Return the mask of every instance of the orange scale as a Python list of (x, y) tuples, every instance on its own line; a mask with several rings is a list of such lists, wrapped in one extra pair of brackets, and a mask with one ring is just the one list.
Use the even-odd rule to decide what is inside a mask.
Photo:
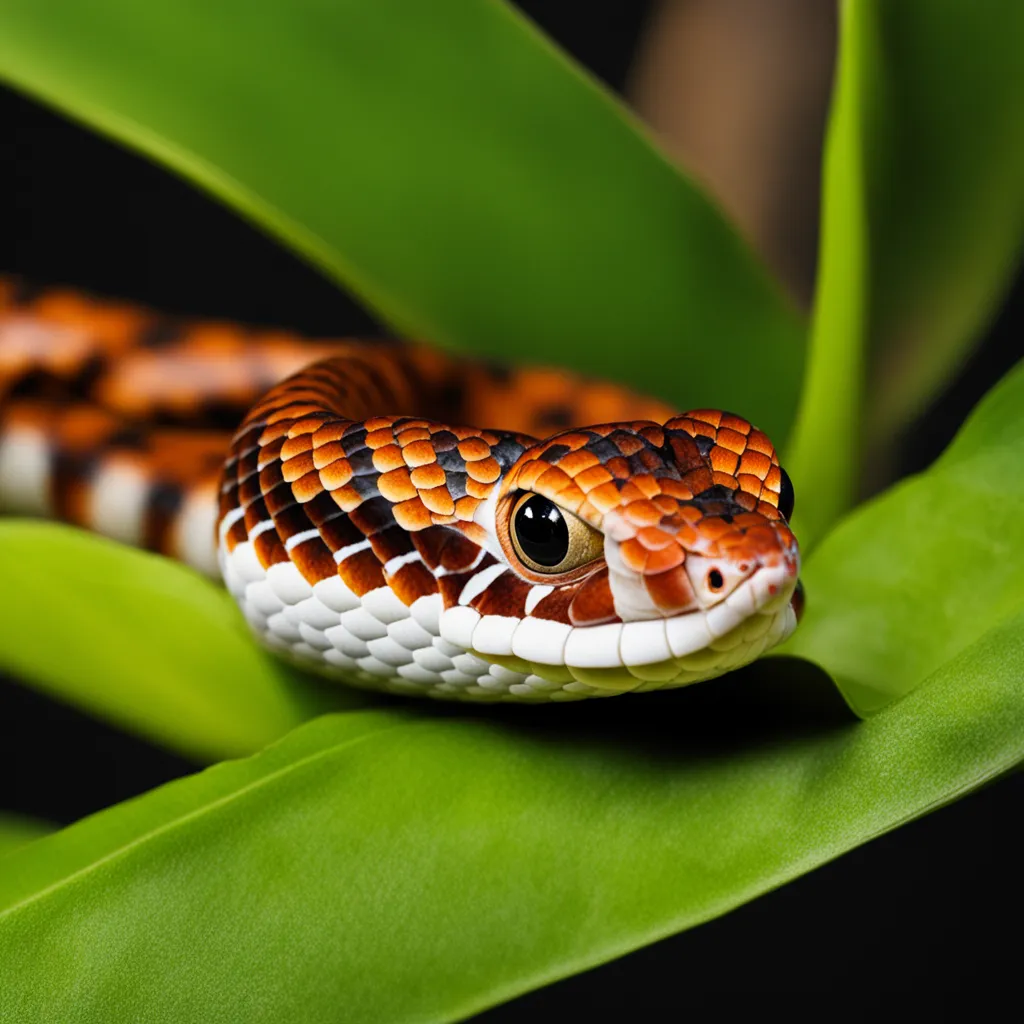
[(515, 475), (513, 481), (514, 485), (520, 489), (527, 490), (532, 490), (540, 476), (548, 470), (548, 464), (538, 460), (525, 463)]
[(739, 486), (743, 491), (755, 496), (760, 496), (762, 489), (762, 482), (760, 478), (752, 474), (741, 474), (737, 478)]
[(639, 431), (640, 436), (657, 448), (663, 447), (665, 442), (665, 436), (664, 427), (655, 424), (651, 425), (643, 426)]
[(309, 473), (314, 472), (315, 468), (311, 452), (307, 452), (284, 461), (281, 466), (282, 476), (285, 481), (291, 482)]
[[(288, 431), (288, 435), (291, 440), (305, 435), (310, 435), (323, 424), (323, 419), (322, 415), (314, 415), (298, 419), (291, 425)], [(318, 412), (322, 411), (319, 406), (315, 406)]]
[(455, 502), (446, 486), (442, 485), (427, 489), (420, 489), (419, 498), (429, 511), (439, 516), (453, 516), (455, 509)]
[(501, 466), (492, 456), (479, 460), (467, 463), (466, 468), (467, 475), (478, 482), (491, 484), (498, 480), (501, 475)]
[(659, 550), (649, 551), (644, 573), (646, 575), (656, 575), (674, 569), (683, 563), (685, 559), (685, 553), (677, 543)]
[[(667, 493), (660, 493), (650, 498), (664, 515), (671, 515), (678, 511), (678, 500), (673, 496)], [(684, 499), (692, 497), (688, 490), (685, 490)], [(664, 481), (659, 481), (659, 484), (664, 491)]]
[(275, 423), (267, 425), (261, 433), (257, 443), (262, 447), (270, 444), (286, 436), (287, 432), (287, 422), (275, 422)]
[(767, 495), (762, 495), (762, 499), (758, 502), (756, 510), (758, 513), (773, 521), (781, 518), (781, 514), (775, 504), (769, 500), (763, 500), (775, 497), (769, 494)]
[(748, 511), (754, 511), (758, 505), (758, 498), (755, 494), (745, 491), (740, 491), (733, 495), (733, 501)]
[(535, 489), (550, 495), (556, 494), (567, 483), (572, 481), (558, 466), (549, 466), (537, 479), (535, 483)]
[(419, 496), (418, 496), (393, 506), (392, 513), (398, 525), (404, 529), (411, 531), (424, 529), (432, 525), (431, 514)]
[(710, 456), (711, 467), (714, 471), (729, 474), (734, 474), (739, 463), (739, 456), (734, 452), (721, 446), (717, 445), (711, 449)]
[[(623, 509), (622, 514), (626, 520), (639, 527), (658, 525), (664, 515), (655, 503), (642, 497), (632, 499)], [(629, 488), (629, 484), (623, 488), (621, 497), (625, 499), (629, 497), (626, 493)]]
[(545, 446), (545, 450), (555, 445), (561, 446), (565, 446), (573, 450), (581, 449), (591, 442), (591, 437), (587, 434), (576, 432), (559, 434), (551, 443)]
[(375, 450), (383, 448), (386, 446), (395, 446), (395, 441), (394, 432), (390, 425), (371, 430), (368, 427), (365, 439), (366, 446)]
[(428, 441), (423, 441), (416, 441), (402, 448), (402, 453), (405, 464), (411, 468), (436, 462), (436, 455), (433, 445)]
[(422, 490), (428, 490), (444, 486), (446, 481), (446, 473), (436, 462), (428, 465), (419, 466), (409, 471), (409, 479), (416, 488)]
[(746, 436), (734, 430), (723, 428), (717, 432), (717, 443), (722, 446), (738, 454), (742, 454), (746, 448)]
[(568, 481), (557, 493), (557, 500), (559, 505), (568, 510), (573, 512), (577, 512), (585, 500), (586, 496), (573, 481)]
[(750, 449), (766, 456), (771, 460), (775, 458), (775, 450), (769, 438), (764, 433), (757, 429), (753, 429), (748, 437), (747, 444)]
[(334, 491), (348, 483), (353, 475), (351, 465), (346, 458), (340, 458), (319, 470), (319, 477), (324, 488), (330, 491)]
[(490, 447), (483, 439), (478, 436), (472, 436), (461, 440), (458, 444), (458, 451), (461, 457), (467, 461), (476, 461), (490, 457), (491, 453)]
[(719, 427), (733, 430), (746, 436), (754, 429), (749, 421), (743, 418), (730, 413), (723, 413)]
[(615, 479), (626, 480), (630, 478), (632, 471), (629, 461), (625, 457), (619, 456), (614, 456), (606, 461), (604, 465), (607, 470)]
[(381, 475), (377, 481), (377, 487), (383, 497), (390, 502), (397, 503), (408, 500), (417, 496), (417, 490), (410, 478), (410, 471), (403, 466)]
[[(735, 490), (739, 488), (740, 484), (736, 477), (724, 473), (714, 472), (712, 478), (714, 484), (722, 486), (730, 490)], [(760, 481), (758, 481), (758, 488), (760, 485)]]
[(468, 476), (465, 481), (465, 486), (467, 495), (475, 499), (484, 500), (490, 495), (495, 485), (481, 483)]
[[(662, 493), (659, 498), (654, 499), (659, 506), (664, 508), (666, 514), (670, 514), (677, 507), (679, 503), (692, 500), (694, 496), (693, 489), (683, 480), (662, 479), (658, 480)], [(671, 507), (666, 506), (668, 502), (672, 502)]]
[(624, 433), (620, 431), (617, 435), (616, 439), (617, 445), (622, 455), (627, 457), (635, 454), (645, 447), (643, 441), (637, 436)]
[(472, 520), (477, 509), (481, 503), (480, 499), (467, 495), (455, 500), (455, 515), (458, 519), (466, 521)]
[[(337, 488), (327, 488), (330, 492), (332, 498), (342, 511), (350, 512), (359, 507), (363, 500), (359, 492), (350, 486), (345, 486)], [(321, 471), (321, 481), (323, 476), (323, 471)]]
[(320, 495), (323, 490), (319, 474), (315, 471), (310, 471), (299, 478), (292, 483), (292, 492), (298, 502), (305, 503)]
[(607, 568), (594, 574), (581, 585), (569, 604), (568, 613), (569, 622), (574, 625), (595, 625), (601, 623), (612, 622), (617, 619), (614, 606), (614, 600), (608, 581)]
[(709, 517), (702, 520), (699, 528), (699, 532), (702, 539), (717, 542), (734, 531), (734, 526), (717, 517)]
[(778, 494), (781, 486), (781, 471), (778, 465), (773, 465), (765, 478), (765, 484), (770, 490)]
[(661, 495), (661, 485), (657, 479), (649, 475), (635, 475), (632, 480), (634, 487), (642, 493), (647, 498), (653, 500)]
[(703, 521), (704, 515), (700, 509), (693, 505), (681, 505), (678, 511), (678, 515), (684, 522), (695, 525)]
[(396, 439), (399, 445), (406, 446), (416, 441), (429, 441), (431, 436), (430, 432), (426, 427), (412, 426), (407, 425), (396, 435)]
[(627, 480), (620, 488), (620, 501), (623, 505), (637, 503), (642, 503), (646, 506), (651, 504), (646, 494), (639, 488), (635, 484), (632, 480)]
[(364, 421), (363, 425), (367, 432), (367, 436), (381, 430), (387, 430), (388, 434), (391, 435), (393, 426), (393, 418), (386, 416), (369, 417)]
[(600, 460), (594, 453), (585, 449), (578, 449), (562, 457), (557, 464), (568, 474), (574, 476), (594, 466), (600, 465)]
[(734, 524), (741, 529), (748, 530), (752, 528), (764, 528), (763, 517), (755, 512), (751, 511), (739, 514), (734, 517)]
[(314, 465), (317, 469), (321, 469), (340, 459), (347, 459), (343, 445), (337, 441), (330, 441), (318, 447), (314, 448), (312, 456)]
[(644, 584), (648, 594), (655, 606), (664, 611), (677, 614), (697, 609), (697, 605), (688, 576), (683, 566), (678, 566), (660, 573), (645, 575)]
[(334, 422), (329, 422), (316, 429), (311, 436), (315, 448), (319, 448), (328, 444), (339, 441), (343, 437), (348, 424), (347, 421), (336, 421)]
[(683, 523), (679, 527), (675, 535), (676, 542), (684, 551), (691, 550), (696, 547), (699, 539), (698, 531), (691, 524)]
[(292, 458), (298, 455), (311, 450), (313, 446), (312, 437), (309, 433), (304, 433), (296, 437), (290, 430), (288, 436), (280, 448), (280, 457), (284, 460)]
[(588, 492), (593, 489), (609, 482), (613, 479), (611, 473), (602, 465), (596, 465), (575, 475), (575, 482), (584, 492)]
[(373, 467), (383, 474), (406, 466), (402, 453), (402, 449), (396, 444), (392, 442), (379, 447), (373, 451), (372, 457)]
[(587, 494), (588, 501), (602, 516), (609, 511), (620, 506), (620, 494), (614, 483), (608, 482), (590, 490)]
[(662, 528), (655, 526), (644, 526), (637, 532), (636, 539), (646, 548), (650, 551), (657, 551), (677, 544), (676, 537)]
[(636, 573), (643, 573), (648, 563), (648, 559), (651, 553), (637, 538), (631, 538), (621, 543), (619, 553), (621, 558), (626, 567)]
[(768, 456), (760, 452), (748, 448), (741, 459), (739, 469), (739, 474), (750, 474), (756, 476), (761, 481), (765, 480), (771, 468), (771, 461)]
[(707, 424), (716, 430), (722, 422), (725, 415), (720, 410), (706, 409), (690, 410), (685, 416), (696, 422)]
[(713, 474), (705, 468), (696, 468), (687, 472), (682, 478), (682, 482), (690, 491), (694, 496), (707, 490), (713, 485), (714, 481)]

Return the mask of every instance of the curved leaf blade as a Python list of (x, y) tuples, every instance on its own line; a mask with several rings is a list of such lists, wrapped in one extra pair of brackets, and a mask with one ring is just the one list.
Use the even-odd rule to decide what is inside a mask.
[[(252, 759), (218, 766), (86, 820), (8, 860), (0, 881), (0, 1015), (24, 1022), (59, 1020), (389, 1021), (454, 1019), (708, 919), (1000, 774), (1024, 757), (1024, 617), (988, 634), (934, 676), (930, 685), (864, 723), (798, 714), (788, 677), (800, 663), (773, 666), (789, 697), (766, 708), (766, 671), (672, 696), (538, 714), (452, 717), (366, 711), (316, 720)], [(759, 705), (745, 723), (735, 713), (745, 704)]]
[(864, 70), (878, 74), (879, 97), (869, 126), (867, 181), (871, 239), (871, 369), (866, 424), (870, 443), (881, 446), (922, 409), (979, 338), (1010, 284), (1024, 247), (1024, 77), (1020, 57), (1024, 28), (1024, 6), (989, 0), (964, 5), (954, 0), (917, 0), (893, 5), (873, 0), (858, 14), (876, 22), (882, 67)]
[[(429, 4), (349, 0), (229, 0), (213, 5), (191, 0), (97, 0), (86, 7), (74, 0), (7, 0), (0, 11), (0, 77), (160, 161), (217, 195), (350, 287), (402, 331), (502, 358), (566, 364), (638, 386), (681, 405), (733, 407), (782, 440), (795, 408), (803, 348), (799, 318), (719, 211), (658, 152), (620, 105), (507, 5), (493, 0), (438, 0)], [(729, 366), (722, 366), (722, 345), (730, 346)]]
[(332, 708), (365, 704), (362, 694), (340, 687), (329, 690), (313, 688), (309, 680), (257, 648), (227, 593), (192, 571), (160, 557), (137, 551), (68, 527), (34, 521), (0, 520), (0, 564), (3, 568), (0, 590), (0, 667), (53, 696), (73, 703), (142, 736), (203, 761), (252, 753), (314, 715)]
[(1022, 362), (979, 404), (946, 452), (928, 471), (905, 482), (850, 515), (811, 556), (802, 572), (808, 596), (805, 620), (783, 650), (817, 662), (833, 676), (856, 712), (867, 715), (907, 692), (997, 624), (1024, 608), (1024, 522), (1019, 511), (1024, 501), (1024, 366)]
[(838, 69), (825, 160), (819, 277), (805, 385), (788, 464), (799, 493), (815, 495), (799, 511), (800, 536), (813, 545), (856, 499), (864, 454), (878, 484), (895, 437), (939, 388), (979, 336), (1008, 285), (1024, 244), (1024, 76), (1020, 70), (1020, 40), (1024, 38), (1024, 7), (987, 0), (966, 5), (953, 0), (911, 0), (899, 4), (860, 0), (843, 4)]

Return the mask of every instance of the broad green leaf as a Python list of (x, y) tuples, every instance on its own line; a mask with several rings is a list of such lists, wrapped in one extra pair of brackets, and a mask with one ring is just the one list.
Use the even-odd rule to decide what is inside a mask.
[(360, 694), (343, 688), (321, 689), (257, 648), (227, 593), (189, 570), (160, 557), (133, 550), (68, 527), (32, 521), (0, 520), (0, 667), (47, 692), (166, 746), (204, 760), (252, 753), (310, 717), (329, 708), (364, 703)]
[(783, 650), (817, 662), (833, 676), (856, 711), (866, 715), (909, 691), (999, 623), (1024, 609), (1024, 422), (1024, 363), (1020, 363), (979, 405), (943, 456), (926, 472), (903, 483), (847, 518), (809, 558), (803, 573), (808, 598), (805, 620)]
[(344, 283), (404, 332), (503, 358), (567, 364), (639, 386), (685, 406), (719, 404), (745, 414), (781, 441), (795, 412), (802, 354), (802, 326), (766, 273), (711, 202), (670, 164), (613, 98), (505, 3), (488, 0), (221, 0), (217, 4), (191, 0), (6, 0), (0, 7), (0, 78), (166, 164), (217, 195)]
[(1020, 53), (1024, 35), (1024, 5), (995, 0), (963, 3), (958, 0), (859, 0), (843, 3), (837, 78), (825, 157), (819, 282), (804, 393), (788, 466), (803, 500), (799, 522), (802, 539), (815, 543), (855, 499), (864, 451), (878, 478), (898, 433), (946, 380), (984, 328), (1009, 282), (1024, 242), (1024, 86)]
[(851, 15), (874, 23), (878, 58), (863, 65), (864, 88), (878, 90), (865, 131), (865, 171), (871, 258), (870, 335), (873, 355), (865, 427), (873, 446), (883, 448), (947, 380), (985, 328), (1010, 283), (1024, 246), (1024, 30), (1024, 5), (1003, 0), (903, 0), (899, 3), (851, 3)]
[(361, 712), (318, 719), (252, 759), (218, 766), (92, 817), (9, 858), (0, 877), (0, 1017), (25, 1023), (90, 1021), (385, 1022), (455, 1019), (717, 915), (993, 778), (1024, 758), (1024, 616), (986, 634), (906, 699), (865, 722), (800, 703), (794, 689), (802, 662), (781, 662), (693, 690), (570, 707), (438, 713)]
[(54, 827), (37, 819), (5, 812), (0, 812), (0, 858), (13, 851), (53, 831)]
[(856, 6), (842, 5), (841, 44), (824, 157), (821, 245), (817, 286), (803, 392), (794, 430), (785, 461), (799, 498), (794, 525), (806, 553), (853, 502), (859, 466), (861, 409), (868, 265), (863, 188), (863, 126), (866, 101), (858, 74), (873, 46), (868, 26), (855, 16)]

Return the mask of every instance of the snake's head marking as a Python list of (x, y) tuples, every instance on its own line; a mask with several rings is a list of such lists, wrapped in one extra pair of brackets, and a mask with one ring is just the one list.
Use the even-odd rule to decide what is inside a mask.
[[(496, 503), (496, 532), (509, 565), (521, 579), (549, 589), (530, 614), (576, 627), (610, 625), (624, 665), (646, 656), (642, 650), (626, 651), (631, 634), (652, 639), (647, 658), (662, 657), (665, 672), (675, 671), (681, 660), (711, 650), (717, 658), (707, 657), (703, 679), (748, 662), (789, 634), (796, 625), (799, 602), (795, 600), (800, 562), (798, 544), (787, 522), (793, 506), (792, 487), (768, 438), (739, 417), (715, 411), (697, 411), (658, 424), (640, 421), (565, 431), (527, 449), (505, 477)], [(611, 667), (611, 653), (592, 656), (593, 667)]]

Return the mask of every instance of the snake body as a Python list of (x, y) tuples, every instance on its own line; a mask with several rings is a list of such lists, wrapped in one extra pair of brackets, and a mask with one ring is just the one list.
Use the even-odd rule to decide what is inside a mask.
[(679, 686), (720, 675), (756, 658), (794, 630), (800, 607), (798, 546), (789, 526), (793, 491), (768, 438), (743, 418), (712, 409), (684, 413), (614, 386), (542, 369), (510, 369), (464, 360), (423, 345), (357, 341), (317, 342), (228, 324), (174, 320), (140, 309), (0, 278), (0, 509), (57, 517), (184, 560), (201, 571), (222, 577), (258, 638), (288, 659), (358, 686), (415, 695), (486, 701), (559, 701)]

